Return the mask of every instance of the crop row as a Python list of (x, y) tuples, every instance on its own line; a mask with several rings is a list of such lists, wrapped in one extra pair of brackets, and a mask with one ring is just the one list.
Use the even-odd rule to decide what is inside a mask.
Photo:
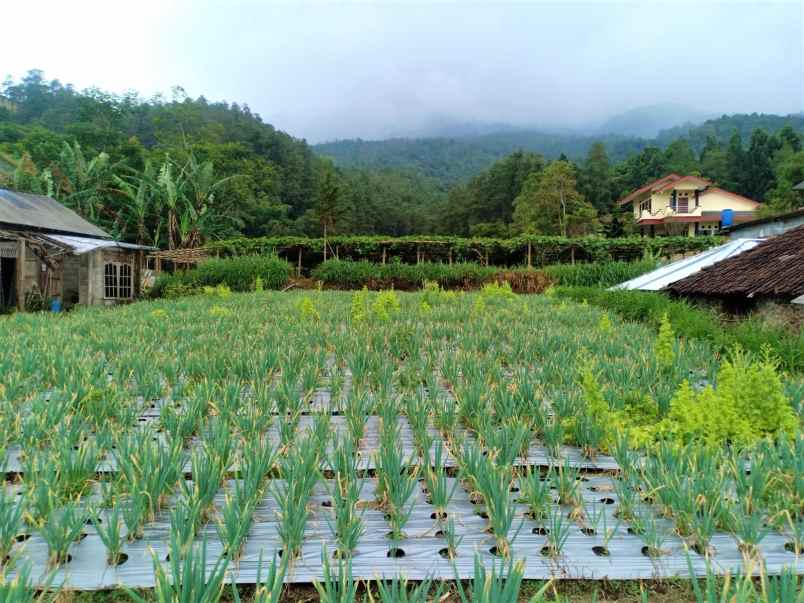
[[(714, 534), (729, 532), (750, 566), (761, 561), (765, 538), (783, 538), (795, 560), (804, 542), (804, 447), (800, 427), (802, 383), (780, 373), (772, 358), (736, 352), (722, 362), (707, 344), (675, 338), (669, 322), (659, 335), (593, 308), (543, 297), (520, 298), (498, 284), (473, 295), (429, 289), (421, 293), (210, 294), (174, 302), (147, 302), (111, 312), (83, 311), (66, 317), (16, 316), (4, 320), (0, 417), (0, 448), (16, 451), (20, 470), (11, 476), (0, 499), (0, 553), (9, 567), (25, 567), (27, 534), (46, 544), (50, 568), (64, 567), (89, 522), (106, 549), (110, 568), (122, 562), (128, 546), (148, 538), (148, 526), (168, 515), (170, 566), (191, 562), (197, 543), (212, 529), (223, 547), (221, 566), (240, 557), (261, 503), (274, 500), (278, 548), (290, 566), (302, 551), (318, 487), (327, 488), (326, 522), (340, 560), (349, 559), (367, 533), (366, 510), (381, 511), (388, 556), (400, 555), (421, 492), (432, 509), (432, 530), (444, 540), (447, 558), (458, 550), (461, 536), (449, 507), (457, 491), (464, 491), (483, 521), (478, 531), (492, 540), (487, 550), (505, 560), (516, 556), (517, 529), (525, 517), (544, 532), (543, 557), (562, 558), (569, 528), (607, 531), (610, 516), (584, 504), (578, 463), (568, 462), (565, 445), (577, 446), (579, 459), (592, 466), (605, 453), (615, 457), (623, 472), (608, 495), (619, 519), (631, 526), (651, 557), (663, 558), (667, 539), (678, 538), (705, 558), (718, 555), (711, 545)], [(101, 459), (113, 459), (116, 472), (97, 475)], [(542, 462), (527, 461), (532, 446), (542, 446)], [(718, 413), (691, 414), (709, 404)], [(369, 456), (373, 472), (364, 472)]]

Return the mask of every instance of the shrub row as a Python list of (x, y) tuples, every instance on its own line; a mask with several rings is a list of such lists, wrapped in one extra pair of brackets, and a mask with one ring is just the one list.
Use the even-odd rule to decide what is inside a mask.
[(406, 264), (395, 262), (380, 264), (364, 261), (328, 260), (315, 267), (311, 274), (312, 278), (320, 281), (326, 285), (350, 289), (366, 287), (376, 289), (394, 287), (400, 289), (419, 289), (425, 281), (438, 282), (441, 286), (447, 288), (474, 287), (492, 280), (500, 272), (499, 268), (482, 266), (475, 263), (457, 263), (451, 264), (424, 262), (417, 264)]
[(523, 268), (504, 269), (467, 262), (449, 264), (428, 262), (416, 264), (405, 264), (398, 262), (381, 264), (364, 261), (332, 260), (324, 262), (312, 270), (311, 277), (329, 286), (351, 289), (366, 286), (371, 289), (394, 287), (402, 289), (417, 289), (426, 281), (438, 282), (444, 288), (473, 288), (494, 280), (509, 282), (517, 292), (540, 292), (548, 282), (558, 285), (606, 287), (623, 282), (654, 269), (657, 265), (656, 260), (648, 259), (630, 263), (624, 262), (580, 263), (572, 265), (552, 265), (539, 270)]
[(737, 345), (753, 353), (759, 353), (767, 345), (779, 359), (784, 368), (793, 372), (804, 372), (804, 331), (796, 333), (786, 329), (767, 326), (750, 317), (735, 323), (724, 323), (714, 310), (693, 306), (685, 301), (672, 299), (660, 293), (624, 290), (610, 291), (593, 287), (557, 287), (554, 292), (558, 297), (587, 302), (616, 312), (627, 320), (641, 321), (652, 325), (658, 329), (662, 316), (667, 314), (675, 333), (683, 337), (707, 340), (722, 352)]
[(608, 287), (627, 281), (655, 269), (659, 265), (655, 259), (645, 259), (634, 262), (624, 262), (620, 261), (550, 265), (542, 269), (553, 284), (563, 286), (585, 286)]
[(264, 289), (279, 289), (288, 282), (292, 269), (289, 263), (273, 255), (244, 256), (220, 259), (209, 259), (191, 270), (171, 274), (163, 274), (156, 281), (149, 293), (151, 297), (175, 297), (190, 294), (205, 286), (227, 285), (232, 291), (253, 291), (259, 276)]
[(395, 258), (410, 264), (424, 260), (432, 262), (467, 262), (481, 261), (485, 264), (506, 267), (528, 265), (536, 267), (573, 261), (588, 262), (602, 262), (616, 260), (634, 261), (646, 256), (667, 257), (680, 253), (704, 250), (722, 242), (722, 238), (677, 236), (661, 237), (642, 237), (636, 236), (608, 239), (600, 237), (570, 237), (527, 235), (504, 239), (478, 237), (474, 238), (432, 235), (415, 235), (402, 237), (358, 236), (337, 236), (326, 239), (289, 236), (275, 237), (241, 238), (209, 242), (205, 247), (211, 254), (224, 256), (275, 253), (308, 270), (319, 264), (325, 256), (334, 254), (342, 260), (365, 260), (377, 263)]

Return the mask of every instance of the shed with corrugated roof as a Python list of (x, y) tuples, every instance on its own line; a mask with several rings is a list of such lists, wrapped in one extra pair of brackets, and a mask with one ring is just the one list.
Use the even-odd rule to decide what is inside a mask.
[(145, 253), (153, 248), (113, 240), (109, 234), (51, 197), (0, 189), (0, 308), (37, 309), (78, 304), (91, 305), (114, 305), (131, 301), (141, 294), (143, 279), (146, 275)]

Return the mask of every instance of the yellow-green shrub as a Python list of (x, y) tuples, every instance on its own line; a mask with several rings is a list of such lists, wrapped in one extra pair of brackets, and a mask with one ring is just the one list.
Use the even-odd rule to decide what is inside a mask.
[(738, 348), (722, 365), (717, 374), (717, 387), (708, 386), (700, 391), (696, 391), (685, 381), (671, 401), (669, 414), (657, 425), (657, 435), (668, 436), (681, 442), (699, 440), (712, 445), (721, 445), (726, 442), (738, 445), (750, 445), (766, 435), (780, 433), (793, 433), (797, 426), (797, 418), (785, 394), (783, 385), (778, 373), (778, 362), (766, 351), (758, 360), (753, 360)]
[(655, 355), (658, 365), (662, 368), (668, 368), (672, 366), (675, 358), (674, 348), (675, 336), (669, 319), (666, 312), (661, 317), (658, 335), (655, 348)]

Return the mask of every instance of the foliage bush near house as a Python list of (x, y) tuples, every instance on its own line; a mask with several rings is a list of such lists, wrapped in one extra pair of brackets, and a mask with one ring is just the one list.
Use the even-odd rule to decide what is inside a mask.
[(221, 259), (210, 259), (200, 264), (195, 269), (159, 277), (149, 293), (151, 297), (178, 297), (197, 293), (204, 287), (216, 287), (223, 284), (234, 291), (254, 291), (259, 281), (262, 289), (279, 289), (287, 282), (291, 274), (291, 266), (285, 261), (271, 254), (263, 256), (244, 256)]
[(438, 283), (443, 288), (476, 286), (492, 280), (500, 269), (493, 267), (487, 267), (472, 263), (462, 263), (448, 264), (424, 262), (419, 264), (404, 264), (397, 262), (377, 264), (366, 261), (328, 260), (315, 268), (312, 272), (312, 277), (326, 284), (344, 288), (361, 288), (366, 285), (369, 289), (384, 289), (392, 286), (405, 289), (419, 289), (425, 281)]
[(586, 286), (609, 287), (637, 277), (657, 268), (658, 262), (653, 258), (632, 262), (619, 261), (550, 265), (541, 269), (554, 284), (564, 286)]
[(659, 433), (673, 436), (675, 440), (686, 443), (694, 439), (701, 440), (711, 446), (722, 446), (724, 441), (743, 446), (750, 446), (765, 435), (782, 433), (793, 434), (799, 421), (786, 397), (783, 384), (778, 374), (776, 361), (765, 352), (758, 362), (753, 362), (738, 348), (722, 365), (717, 375), (717, 387), (707, 386), (701, 391), (696, 391), (685, 381), (672, 400), (669, 415), (657, 425)]
[(683, 300), (675, 300), (659, 293), (636, 291), (614, 291), (593, 287), (556, 287), (554, 293), (559, 297), (580, 301), (586, 301), (590, 304), (615, 311), (625, 319), (644, 322), (652, 325), (658, 330), (665, 313), (677, 336), (707, 340), (723, 351), (738, 345), (747, 351), (758, 355), (766, 345), (780, 361), (783, 369), (795, 372), (804, 372), (804, 330), (796, 334), (788, 329), (765, 326), (750, 317), (737, 323), (724, 323), (714, 310), (695, 307)]
[(393, 288), (405, 290), (422, 289), (426, 283), (433, 283), (446, 289), (476, 289), (487, 283), (495, 282), (508, 283), (513, 291), (519, 293), (540, 293), (548, 286), (549, 280), (541, 271), (524, 268), (502, 269), (468, 262), (450, 264), (425, 262), (417, 264), (405, 264), (398, 262), (379, 264), (366, 261), (328, 260), (312, 270), (311, 277), (330, 287), (345, 289), (357, 289), (365, 287), (374, 290)]

